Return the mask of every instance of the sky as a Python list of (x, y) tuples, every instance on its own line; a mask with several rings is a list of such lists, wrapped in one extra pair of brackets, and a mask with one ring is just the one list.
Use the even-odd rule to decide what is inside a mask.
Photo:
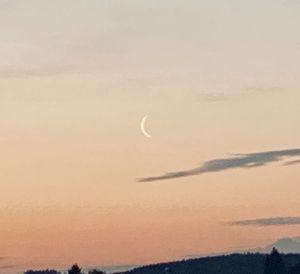
[[(75, 262), (85, 266), (106, 265), (142, 264), (180, 259), (192, 254), (203, 254), (263, 246), (280, 238), (299, 236), (300, 205), (299, 196), (300, 162), (299, 93), (300, 48), (299, 23), (300, 2), (296, 0), (255, 0), (251, 1), (225, 0), (152, 1), (140, 0), (0, 0), (0, 181), (1, 185), (0, 200), (0, 274), (31, 268), (65, 268)], [(153, 138), (145, 138), (140, 129), (141, 120), (147, 115), (146, 128)]]

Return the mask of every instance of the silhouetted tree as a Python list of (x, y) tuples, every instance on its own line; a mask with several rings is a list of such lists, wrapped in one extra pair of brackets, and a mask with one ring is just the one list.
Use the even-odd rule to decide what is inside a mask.
[(72, 268), (68, 270), (68, 274), (85, 274), (81, 272), (81, 268), (77, 265), (79, 264), (75, 264), (71, 267)]
[(273, 249), (270, 255), (267, 255), (265, 262), (265, 265), (264, 274), (285, 274), (286, 272), (285, 266), (281, 256), (279, 252), (274, 248)]
[(60, 272), (58, 272), (55, 270), (34, 270), (36, 271), (32, 270), (29, 270), (24, 273), (25, 274), (60, 274)]

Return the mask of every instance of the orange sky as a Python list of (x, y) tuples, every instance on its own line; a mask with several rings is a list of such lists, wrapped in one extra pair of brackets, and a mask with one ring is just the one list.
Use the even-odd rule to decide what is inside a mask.
[[(273, 227), (239, 226), (228, 225), (230, 221), (262, 218), (299, 216), (299, 164), (284, 166), (284, 161), (299, 160), (299, 156), (283, 158), (260, 167), (233, 169), (170, 180), (142, 183), (136, 182), (140, 178), (195, 168), (210, 160), (234, 157), (233, 154), (262, 152), (299, 148), (300, 131), (299, 124), (300, 83), (298, 78), (300, 61), (298, 31), (300, 6), (296, 3), (281, 1), (254, 1), (242, 4), (236, 1), (162, 1), (50, 1), (0, 1), (1, 34), (0, 51), (0, 214), (1, 270), (2, 265), (16, 265), (12, 270), (34, 267), (55, 267), (64, 268), (75, 262), (84, 265), (137, 264), (177, 259), (190, 255), (263, 246), (282, 237), (298, 236), (299, 225)], [(153, 138), (147, 139), (140, 131), (140, 120), (148, 114), (147, 127)]]

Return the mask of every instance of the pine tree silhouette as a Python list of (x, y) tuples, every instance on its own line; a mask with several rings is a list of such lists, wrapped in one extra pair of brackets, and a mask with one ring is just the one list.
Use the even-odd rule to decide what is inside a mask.
[(286, 269), (284, 263), (280, 254), (274, 247), (270, 255), (267, 255), (265, 262), (265, 267), (264, 274), (286, 274)]
[(79, 268), (78, 264), (74, 264), (71, 268), (71, 269), (68, 270), (68, 274), (84, 274), (81, 272), (81, 268)]

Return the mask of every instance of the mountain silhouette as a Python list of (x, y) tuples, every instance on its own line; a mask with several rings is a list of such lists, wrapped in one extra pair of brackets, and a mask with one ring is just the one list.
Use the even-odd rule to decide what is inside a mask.
[(300, 254), (300, 237), (295, 237), (291, 238), (282, 238), (273, 243), (263, 247), (259, 247), (250, 249), (243, 249), (220, 252), (212, 253), (195, 254), (187, 255), (183, 258), (188, 259), (201, 258), (205, 257), (218, 256), (234, 254), (256, 253), (259, 253), (266, 254), (271, 252), (273, 248), (276, 248), (279, 252), (287, 254)]
[(262, 253), (269, 253), (272, 249), (274, 247), (279, 251), (282, 253), (289, 253), (300, 254), (300, 237), (296, 237), (292, 238), (284, 238), (280, 239), (274, 243), (267, 246), (263, 248), (259, 248), (252, 250), (248, 250), (251, 251)]

